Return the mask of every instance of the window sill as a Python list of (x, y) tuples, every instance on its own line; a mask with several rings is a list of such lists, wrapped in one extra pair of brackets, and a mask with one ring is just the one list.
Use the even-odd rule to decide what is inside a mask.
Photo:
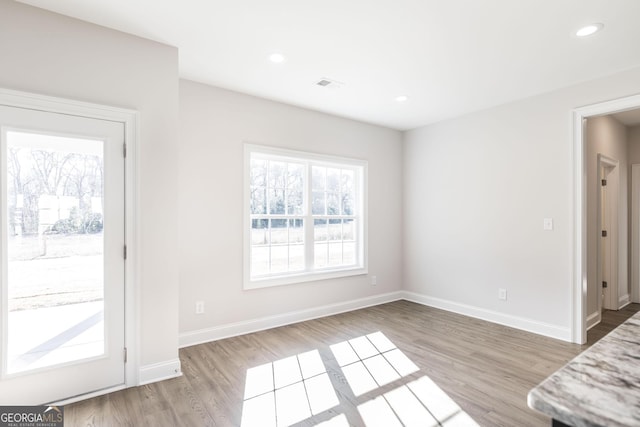
[(307, 282), (327, 280), (368, 274), (367, 268), (359, 267), (321, 272), (306, 272), (298, 274), (293, 274), (282, 276), (269, 277), (258, 279), (252, 279), (245, 277), (243, 290), (247, 290), (258, 289), (270, 287), (295, 284), (299, 284)]

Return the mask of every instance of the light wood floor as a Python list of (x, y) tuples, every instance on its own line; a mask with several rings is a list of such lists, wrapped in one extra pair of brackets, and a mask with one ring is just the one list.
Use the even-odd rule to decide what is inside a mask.
[[(399, 301), (361, 310), (187, 348), (180, 350), (183, 377), (130, 389), (65, 406), (65, 426), (239, 426), (242, 418), (245, 381), (247, 369), (313, 350), (319, 351), (340, 404), (300, 423), (300, 425), (314, 425), (343, 413), (351, 426), (363, 425), (357, 406), (425, 376), (431, 379), (467, 414), (481, 426), (549, 426), (551, 420), (527, 408), (526, 395), (531, 388), (640, 309), (640, 304), (633, 304), (618, 312), (605, 312), (602, 323), (589, 331), (589, 343), (583, 347), (405, 301)], [(354, 395), (330, 348), (334, 344), (378, 331), (382, 333), (419, 367), (418, 371), (361, 396)]]

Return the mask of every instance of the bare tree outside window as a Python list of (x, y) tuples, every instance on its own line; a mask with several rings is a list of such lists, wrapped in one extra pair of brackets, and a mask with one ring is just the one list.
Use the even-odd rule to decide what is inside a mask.
[[(49, 136), (49, 146), (45, 144), (45, 136), (20, 132), (8, 132), (7, 163), (7, 189), (9, 246), (8, 259), (14, 279), (10, 288), (10, 311), (46, 307), (77, 302), (102, 300), (101, 278), (96, 277), (101, 286), (96, 286), (93, 280), (73, 280), (55, 285), (57, 297), (53, 297), (48, 289), (53, 289), (52, 279), (56, 276), (54, 271), (36, 268), (27, 261), (58, 259), (58, 264), (71, 262), (78, 257), (101, 257), (103, 249), (103, 181), (104, 167), (101, 141), (74, 140)], [(42, 280), (21, 280), (22, 274), (42, 274)], [(64, 298), (58, 297), (64, 293)]]
[(363, 271), (365, 266), (364, 233), (364, 196), (363, 192), (364, 168), (362, 162), (336, 158), (324, 161), (316, 156), (309, 158), (300, 153), (256, 148), (248, 157), (248, 198), (247, 202), (249, 221), (248, 255), (249, 276), (251, 280), (260, 281), (291, 277), (301, 277), (340, 271), (347, 275), (349, 271)]

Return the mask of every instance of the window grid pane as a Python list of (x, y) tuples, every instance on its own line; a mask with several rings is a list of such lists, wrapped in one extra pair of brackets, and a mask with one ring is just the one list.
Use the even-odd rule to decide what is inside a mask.
[(346, 267), (356, 265), (358, 257), (355, 236), (356, 220), (351, 218), (339, 219), (328, 217), (322, 219), (314, 218), (314, 248), (315, 252), (314, 261), (314, 267), (317, 269), (340, 266)]
[(314, 268), (319, 269), (354, 266), (358, 260), (355, 236), (355, 171), (352, 169), (329, 167), (318, 165), (312, 165), (312, 214), (314, 218)]
[(276, 273), (291, 272), (304, 270), (305, 264), (304, 241), (304, 219), (272, 218), (254, 218), (252, 222), (251, 239), (251, 275), (255, 277)]
[[(255, 278), (298, 272), (329, 271), (336, 268), (357, 267), (360, 262), (358, 228), (360, 223), (357, 206), (359, 198), (356, 184), (361, 178), (361, 169), (350, 165), (346, 167), (327, 166), (302, 159), (282, 158), (277, 156), (252, 154), (250, 158), (250, 193), (249, 214), (251, 218), (250, 275)], [(313, 240), (308, 248), (305, 236)], [(309, 265), (305, 260), (308, 255), (311, 261)]]

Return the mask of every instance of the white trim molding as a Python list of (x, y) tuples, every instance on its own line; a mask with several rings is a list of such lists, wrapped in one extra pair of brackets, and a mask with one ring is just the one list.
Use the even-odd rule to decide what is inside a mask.
[[(603, 239), (597, 238), (597, 273), (596, 277), (597, 297), (597, 310), (608, 309), (618, 310), (619, 306), (617, 300), (621, 272), (622, 260), (619, 255), (626, 244), (626, 236), (621, 233), (619, 204), (621, 183), (619, 161), (601, 153), (597, 153), (597, 182), (599, 183), (606, 179), (607, 187), (598, 186), (597, 197), (596, 221), (598, 236), (605, 230), (608, 230), (608, 237), (603, 246)], [(603, 266), (603, 249), (608, 256), (608, 261), (610, 265), (610, 269), (607, 279), (609, 285), (604, 291), (607, 298), (603, 300), (603, 292), (602, 284), (604, 279)], [(603, 208), (608, 212), (603, 223)], [(607, 197), (602, 196), (605, 188), (610, 188), (607, 192)], [(603, 303), (607, 300), (608, 306)], [(589, 328), (587, 318), (587, 330)]]
[(408, 291), (401, 291), (403, 299), (423, 305), (448, 311), (506, 326), (565, 341), (571, 341), (571, 332), (570, 328), (546, 323), (522, 317), (510, 315), (469, 305)]
[(139, 385), (144, 385), (152, 383), (182, 376), (180, 359), (173, 359), (167, 361), (141, 366), (139, 372)]
[(179, 344), (181, 348), (218, 340), (260, 331), (305, 321), (337, 314), (395, 301), (402, 299), (402, 291), (397, 291), (328, 305), (276, 315), (227, 324), (183, 333), (179, 335)]
[(631, 301), (636, 303), (640, 302), (640, 163), (631, 165), (632, 170), (631, 193), (631, 222), (630, 232), (631, 240), (631, 253), (630, 260), (631, 282), (630, 286), (631, 290)]
[(90, 393), (72, 397), (64, 400), (50, 403), (47, 405), (56, 406), (63, 406), (84, 400), (90, 399), (96, 397), (116, 392), (128, 388), (124, 385), (121, 385), (100, 390)]
[(436, 308), (530, 332), (566, 341), (571, 341), (571, 328), (546, 323), (455, 302), (407, 291), (397, 291), (350, 301), (282, 314), (233, 323), (182, 333), (179, 337), (179, 346), (182, 348), (269, 329), (328, 316), (400, 300), (406, 300), (430, 307)]
[[(138, 282), (139, 274), (139, 235), (140, 231), (139, 200), (139, 183), (138, 174), (139, 168), (138, 143), (140, 139), (139, 132), (139, 111), (43, 95), (0, 88), (0, 105), (39, 110), (117, 122), (123, 123), (125, 128), (125, 143), (127, 148), (125, 162), (125, 243), (127, 247), (127, 257), (125, 265), (125, 345), (127, 349), (127, 362), (125, 366), (125, 387), (131, 387), (139, 385), (139, 303), (140, 299)], [(97, 395), (102, 394), (99, 390)]]
[(601, 313), (598, 309), (597, 311), (587, 316), (586, 321), (586, 329), (588, 330), (595, 326), (601, 322)]
[(628, 293), (624, 295), (623, 295), (618, 298), (618, 310), (620, 310), (625, 307), (631, 303), (630, 295)]
[[(293, 284), (368, 274), (368, 227), (367, 223), (368, 197), (367, 190), (368, 164), (366, 160), (319, 154), (266, 146), (244, 142), (244, 191), (243, 272), (243, 289), (248, 290), (276, 286)], [(300, 213), (284, 212), (275, 215), (267, 209), (261, 213), (252, 213), (252, 170), (251, 165), (253, 160), (268, 162), (274, 161), (301, 166), (302, 173), (300, 177), (302, 198), (299, 207)], [(256, 222), (267, 221), (271, 224), (275, 221), (298, 221), (304, 237), (297, 245), (303, 247), (305, 264), (297, 271), (271, 272), (269, 267), (265, 273), (253, 271), (254, 263), (252, 259), (256, 248), (253, 235)], [(316, 167), (325, 167), (351, 171), (353, 175), (352, 205), (354, 209), (348, 213), (342, 212), (338, 215), (331, 214), (327, 211), (325, 215), (313, 215), (313, 187), (312, 170)], [(340, 220), (353, 221), (353, 241), (355, 245), (354, 262), (350, 264), (316, 267), (314, 260), (314, 243), (315, 223), (319, 220), (325, 221)], [(265, 182), (257, 188), (269, 189), (265, 175)], [(271, 243), (267, 242), (266, 249), (271, 253)], [(266, 205), (270, 205), (270, 201), (265, 200)], [(264, 243), (257, 246), (264, 248)]]
[(573, 232), (573, 240), (571, 250), (573, 255), (571, 315), (572, 319), (571, 332), (571, 342), (582, 344), (586, 342), (586, 335), (587, 329), (586, 324), (587, 268), (586, 245), (587, 240), (586, 203), (586, 168), (584, 162), (586, 150), (584, 136), (585, 132), (584, 124), (586, 118), (634, 109), (640, 107), (640, 94), (577, 108), (572, 111), (573, 147), (573, 217), (574, 221)]

